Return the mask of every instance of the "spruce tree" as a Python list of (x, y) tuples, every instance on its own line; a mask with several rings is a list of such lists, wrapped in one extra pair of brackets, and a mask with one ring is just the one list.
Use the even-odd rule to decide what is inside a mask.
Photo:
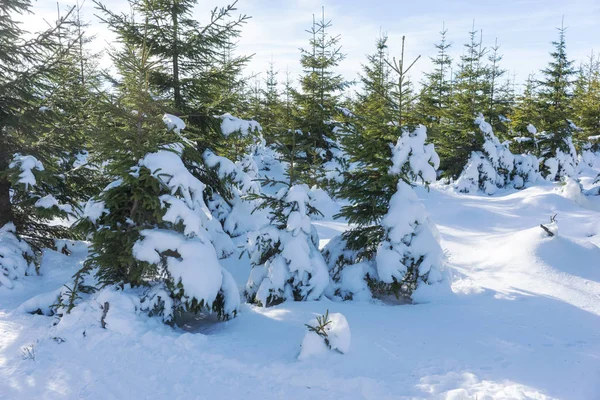
[(329, 277), (323, 257), (318, 248), (319, 241), (316, 229), (311, 222), (311, 217), (321, 214), (313, 205), (309, 188), (305, 183), (281, 188), (275, 195), (261, 194), (262, 203), (259, 208), (269, 208), (269, 223), (249, 235), (246, 250), (253, 266), (246, 288), (246, 297), (248, 301), (264, 307), (275, 305), (287, 300), (302, 301), (320, 299), (329, 285)]
[[(558, 41), (553, 41), (554, 51), (550, 53), (552, 58), (547, 67), (542, 70), (542, 79), (538, 81), (540, 126), (536, 128), (544, 131), (539, 144), (539, 155), (543, 164), (542, 172), (549, 179), (554, 180), (567, 173), (561, 161), (555, 169), (551, 160), (563, 154), (568, 154), (568, 158), (573, 158), (572, 139), (575, 130), (573, 124), (572, 94), (573, 76), (577, 73), (573, 66), (573, 61), (568, 59), (566, 52), (566, 29), (563, 24), (558, 30), (559, 36)], [(576, 162), (573, 159), (570, 163)]]
[(536, 89), (537, 85), (533, 75), (529, 75), (525, 83), (523, 92), (517, 97), (514, 108), (510, 117), (510, 127), (512, 143), (511, 148), (517, 153), (537, 153), (537, 138), (536, 136), (537, 130), (536, 126), (540, 126), (540, 119), (537, 93)]
[(61, 110), (53, 105), (56, 80), (63, 74), (68, 55), (75, 45), (71, 37), (61, 44), (61, 32), (72, 13), (72, 9), (45, 31), (27, 38), (16, 19), (19, 15), (29, 12), (30, 0), (10, 0), (0, 3), (0, 30), (2, 34), (0, 40), (0, 228), (10, 223), (14, 227), (8, 230), (23, 238), (38, 251), (45, 247), (54, 247), (54, 239), (67, 237), (71, 234), (64, 226), (49, 223), (54, 217), (65, 217), (76, 209), (78, 196), (67, 187), (71, 184), (64, 175), (65, 170), (62, 166), (64, 145), (74, 141), (66, 119), (60, 115)]
[(277, 152), (280, 156), (280, 161), (287, 165), (286, 172), (288, 180), (287, 183), (289, 187), (295, 184), (301, 179), (302, 163), (308, 151), (308, 144), (301, 140), (302, 132), (297, 128), (298, 124), (299, 107), (294, 101), (294, 96), (295, 92), (289, 71), (287, 71), (283, 94), (282, 105), (281, 129), (275, 138), (274, 146)]
[(117, 285), (124, 289), (141, 286), (146, 289), (142, 293), (143, 309), (154, 315), (160, 315), (165, 322), (172, 323), (178, 312), (214, 311), (222, 318), (234, 316), (239, 305), (239, 294), (231, 276), (220, 266), (218, 258), (233, 251), (230, 239), (223, 231), (219, 222), (210, 215), (204, 200), (206, 185), (197, 178), (202, 167), (202, 155), (193, 143), (183, 137), (184, 122), (174, 116), (163, 112), (168, 107), (151, 93), (151, 80), (154, 70), (160, 67), (160, 59), (153, 58), (145, 42), (139, 47), (124, 39), (121, 50), (113, 51), (111, 55), (121, 77), (114, 96), (103, 104), (106, 109), (98, 152), (108, 161), (105, 169), (112, 182), (96, 197), (87, 203), (84, 216), (79, 223), (79, 228), (91, 234), (92, 249), (83, 269), (76, 275), (76, 284), (82, 275), (93, 272), (100, 287)]
[[(237, 57), (232, 54), (233, 42), (239, 35), (241, 27), (246, 23), (249, 17), (243, 14), (235, 18), (230, 17), (236, 10), (236, 1), (224, 7), (212, 9), (208, 23), (202, 25), (192, 16), (198, 0), (129, 0), (133, 15), (114, 13), (101, 3), (96, 3), (103, 15), (101, 19), (126, 42), (140, 46), (145, 42), (150, 54), (161, 62), (149, 78), (153, 91), (167, 98), (170, 112), (176, 115), (185, 116), (187, 120), (187, 136), (193, 136), (201, 149), (222, 139), (214, 116), (233, 111), (232, 100), (241, 86), (238, 75), (250, 57)], [(149, 20), (146, 27), (145, 20)]]
[(263, 82), (264, 86), (261, 91), (262, 95), (262, 112), (259, 121), (263, 129), (263, 133), (268, 144), (269, 143), (273, 143), (276, 137), (282, 130), (282, 104), (278, 87), (279, 83), (277, 79), (278, 71), (275, 70), (274, 63), (270, 62), (268, 70), (266, 72), (266, 76)]
[(384, 232), (378, 223), (387, 210), (392, 193), (389, 188), (394, 186), (398, 178), (386, 173), (391, 165), (391, 151), (390, 146), (398, 137), (400, 130), (394, 122), (396, 117), (392, 94), (394, 85), (391, 81), (390, 70), (386, 62), (387, 54), (387, 37), (383, 36), (377, 40), (375, 53), (368, 56), (366, 64), (361, 67), (363, 71), (361, 77), (362, 91), (357, 94), (357, 100), (352, 113), (345, 118), (345, 128), (347, 132), (342, 143), (350, 158), (349, 163), (355, 163), (355, 167), (350, 171), (346, 172), (338, 196), (349, 199), (351, 204), (342, 208), (339, 215), (359, 227), (347, 231), (344, 236), (349, 248), (361, 252), (361, 256), (371, 259)]
[[(581, 144), (587, 142), (589, 137), (596, 137), (600, 135), (600, 57), (596, 56), (592, 52), (587, 61), (581, 66), (575, 85), (573, 96), (573, 112), (576, 117), (574, 121), (581, 130), (578, 134), (578, 140)], [(596, 138), (593, 142), (593, 151), (600, 151), (600, 138)]]
[(512, 87), (510, 79), (506, 78), (506, 70), (501, 68), (500, 63), (502, 60), (502, 56), (499, 52), (500, 48), (497, 38), (494, 45), (490, 50), (488, 57), (489, 64), (487, 68), (488, 96), (487, 107), (482, 112), (488, 120), (494, 131), (500, 138), (506, 137), (508, 133), (508, 116), (510, 115), (512, 103)]
[(80, 5), (68, 10), (70, 18), (65, 20), (59, 31), (59, 44), (64, 53), (56, 72), (48, 80), (48, 91), (45, 97), (47, 111), (52, 113), (56, 120), (45, 135), (44, 140), (51, 143), (60, 172), (65, 177), (61, 181), (61, 197), (70, 197), (77, 203), (86, 201), (102, 188), (102, 179), (99, 172), (101, 160), (96, 160), (93, 154), (94, 143), (98, 130), (95, 118), (97, 107), (103, 95), (101, 88), (104, 82), (98, 65), (100, 54), (90, 52), (89, 46), (93, 38), (87, 34), (88, 24), (82, 20), (82, 9)]
[(428, 136), (435, 142), (441, 131), (445, 130), (449, 117), (447, 113), (450, 104), (451, 84), (451, 78), (450, 73), (452, 65), (452, 59), (449, 54), (452, 44), (446, 39), (447, 30), (444, 26), (440, 33), (441, 37), (439, 42), (434, 45), (437, 50), (436, 57), (429, 57), (434, 66), (434, 70), (425, 74), (425, 78), (422, 83), (422, 89), (419, 97), (418, 108), (419, 119), (428, 129)]
[(296, 168), (304, 181), (311, 184), (317, 183), (322, 177), (322, 164), (333, 159), (332, 149), (336, 146), (336, 141), (334, 117), (339, 113), (337, 109), (341, 93), (348, 85), (341, 76), (333, 71), (345, 57), (339, 45), (340, 37), (329, 35), (329, 29), (332, 25), (331, 21), (325, 20), (324, 9), (321, 18), (318, 22), (314, 17), (312, 27), (307, 31), (310, 35), (308, 49), (301, 49), (301, 63), (303, 70), (303, 74), (300, 79), (301, 91), (294, 91), (294, 97), (299, 109), (297, 128), (301, 133), (298, 139), (306, 150), (304, 156), (297, 160)]
[(487, 53), (487, 49), (483, 47), (479, 31), (474, 28), (469, 33), (469, 41), (465, 46), (465, 53), (461, 56), (456, 75), (453, 82), (451, 106), (449, 112), (452, 116), (452, 121), (447, 130), (440, 135), (436, 142), (437, 149), (442, 160), (441, 169), (444, 176), (456, 178), (460, 173), (465, 165), (472, 151), (478, 150), (482, 143), (482, 136), (477, 134), (473, 119), (481, 112), (487, 109), (489, 97), (489, 83), (487, 79), (488, 73), (484, 61), (484, 57)]

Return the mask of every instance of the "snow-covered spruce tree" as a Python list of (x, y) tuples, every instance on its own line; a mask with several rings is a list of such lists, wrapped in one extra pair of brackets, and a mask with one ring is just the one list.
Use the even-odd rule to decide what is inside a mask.
[(148, 79), (155, 65), (147, 48), (124, 42), (122, 51), (113, 53), (113, 60), (122, 77), (116, 96), (111, 102), (104, 105), (107, 109), (99, 152), (109, 161), (105, 171), (114, 181), (86, 205), (85, 216), (78, 224), (91, 234), (92, 252), (78, 275), (94, 272), (100, 286), (139, 287), (146, 288), (142, 297), (143, 306), (150, 314), (161, 315), (165, 322), (172, 322), (177, 312), (215, 311), (222, 318), (234, 317), (239, 305), (239, 293), (231, 276), (219, 263), (219, 257), (233, 250), (231, 239), (223, 231), (218, 221), (212, 217), (204, 201), (204, 193), (207, 186), (196, 177), (195, 171), (202, 168), (202, 155), (197, 148), (182, 136), (183, 121), (172, 115), (163, 115), (161, 104), (152, 96)]
[(489, 195), (495, 193), (498, 188), (503, 188), (510, 185), (519, 189), (530, 183), (535, 182), (539, 177), (539, 163), (536, 157), (530, 154), (512, 155), (507, 143), (501, 143), (495, 135), (490, 124), (484, 120), (481, 114), (474, 120), (483, 134), (484, 142), (481, 150), (472, 152), (468, 162), (455, 185), (456, 189), (464, 193), (470, 193), (481, 191)]
[[(349, 200), (350, 205), (343, 207), (338, 215), (347, 219), (349, 223), (358, 225), (329, 243), (324, 252), (333, 282), (333, 295), (344, 299), (369, 297), (372, 289), (380, 294), (387, 290), (391, 292), (400, 288), (392, 282), (404, 282), (398, 275), (394, 280), (380, 281), (376, 258), (383, 242), (387, 241), (389, 228), (382, 222), (391, 210), (392, 199), (402, 179), (408, 183), (419, 178), (431, 183), (436, 178), (433, 166), (437, 167), (439, 160), (431, 145), (425, 145), (426, 128), (420, 125), (411, 133), (406, 130), (401, 132), (396, 121), (401, 119), (394, 96), (399, 91), (390, 80), (390, 70), (386, 61), (386, 37), (377, 40), (377, 52), (369, 57), (362, 76), (363, 90), (358, 97), (353, 113), (346, 116), (346, 133), (343, 143), (353, 165), (345, 174), (339, 195)], [(396, 147), (390, 146), (396, 141)]]
[(465, 193), (476, 192), (480, 190), (487, 194), (493, 194), (499, 188), (505, 187), (511, 180), (514, 168), (514, 157), (506, 144), (502, 144), (495, 135), (490, 124), (485, 121), (483, 115), (480, 114), (475, 120), (475, 124), (478, 125), (483, 135), (483, 144), (480, 151), (473, 151), (464, 169), (459, 178), (456, 182), (455, 187), (461, 192)]
[(543, 79), (538, 82), (539, 88), (540, 125), (535, 127), (544, 131), (539, 134), (539, 153), (542, 173), (545, 178), (553, 181), (558, 180), (563, 176), (573, 176), (576, 170), (577, 162), (577, 156), (573, 142), (573, 136), (577, 129), (573, 122), (572, 95), (572, 77), (576, 72), (573, 66), (573, 61), (569, 60), (566, 53), (566, 43), (565, 34), (567, 29), (563, 27), (559, 28), (559, 40), (551, 42), (555, 49), (551, 54), (552, 59), (546, 68), (542, 70)]
[(406, 61), (404, 57), (404, 37), (400, 60), (389, 62), (387, 54), (387, 36), (381, 36), (376, 43), (376, 52), (368, 57), (361, 76), (362, 91), (358, 93), (352, 112), (345, 112), (342, 143), (351, 167), (343, 175), (338, 196), (350, 200), (351, 205), (342, 208), (339, 216), (346, 218), (348, 222), (358, 224), (361, 228), (349, 231), (345, 237), (352, 249), (373, 254), (379, 241), (377, 223), (388, 210), (389, 201), (393, 193), (398, 177), (387, 174), (391, 164), (392, 154), (390, 144), (395, 142), (403, 133), (400, 127), (413, 118), (410, 108), (410, 88), (408, 84)]
[(225, 182), (225, 186), (229, 192), (227, 198), (215, 191), (208, 197), (207, 204), (212, 213), (223, 225), (224, 230), (232, 237), (236, 237), (259, 228), (261, 223), (253, 212), (254, 208), (259, 205), (259, 201), (246, 199), (250, 195), (259, 195), (261, 191), (260, 184), (256, 181), (258, 177), (258, 167), (250, 154), (235, 163), (225, 157), (218, 156), (208, 149), (203, 154), (204, 164), (215, 171), (220, 179)]
[[(387, 188), (391, 196), (387, 201), (378, 199), (382, 206), (387, 206), (385, 212), (379, 216), (372, 212), (364, 211), (359, 223), (358, 213), (352, 214), (351, 206), (343, 208), (341, 215), (350, 213), (350, 217), (359, 225), (345, 233), (341, 239), (334, 240), (326, 247), (324, 252), (333, 282), (333, 296), (349, 299), (357, 297), (364, 298), (367, 291), (380, 298), (393, 296), (397, 299), (410, 299), (418, 285), (438, 282), (443, 278), (442, 273), (445, 263), (444, 254), (439, 244), (435, 226), (431, 223), (423, 206), (413, 189), (411, 182), (419, 180), (426, 184), (435, 180), (439, 159), (431, 144), (426, 146), (426, 128), (420, 125), (412, 132), (405, 130), (393, 148), (388, 171), (394, 186)], [(358, 205), (364, 210), (374, 200), (364, 197)]]
[(329, 285), (329, 276), (325, 262), (318, 248), (319, 243), (317, 231), (311, 223), (311, 217), (320, 212), (311, 205), (310, 192), (308, 186), (304, 184), (283, 187), (275, 196), (260, 194), (261, 203), (259, 208), (270, 210), (270, 223), (248, 235), (247, 250), (253, 267), (246, 288), (246, 297), (249, 302), (265, 307), (275, 305), (287, 300), (302, 301), (319, 299)]

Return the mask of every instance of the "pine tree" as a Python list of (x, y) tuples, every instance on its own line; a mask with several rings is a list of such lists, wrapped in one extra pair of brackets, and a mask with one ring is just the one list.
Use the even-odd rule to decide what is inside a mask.
[[(443, 252), (438, 242), (434, 225), (429, 221), (423, 205), (412, 188), (412, 182), (419, 180), (426, 185), (435, 180), (436, 176), (435, 168), (439, 165), (439, 159), (431, 144), (426, 145), (426, 129), (422, 124), (413, 131), (404, 130), (393, 149), (390, 159), (391, 166), (386, 171), (393, 177), (389, 180), (395, 181), (396, 186), (385, 188), (389, 197), (386, 209), (375, 224), (364, 225), (360, 224), (326, 247), (325, 256), (333, 281), (334, 295), (346, 299), (363, 296), (367, 290), (377, 297), (389, 299), (390, 296), (400, 300), (409, 300), (419, 285), (436, 283), (442, 279), (442, 272), (445, 262)], [(353, 243), (354, 238), (367, 233), (371, 235), (369, 243), (362, 243), (363, 249), (357, 249)]]
[[(600, 57), (596, 56), (592, 52), (587, 61), (581, 67), (575, 85), (573, 96), (573, 112), (576, 117), (574, 122), (581, 130), (578, 134), (579, 142), (586, 143), (589, 137), (595, 137), (600, 135)], [(594, 139), (593, 148), (596, 152), (600, 150), (600, 139)]]
[(422, 83), (422, 87), (418, 104), (418, 112), (420, 121), (427, 127), (430, 139), (435, 142), (441, 131), (446, 130), (445, 124), (447, 124), (448, 120), (447, 110), (450, 105), (451, 81), (450, 71), (452, 66), (452, 58), (448, 55), (452, 45), (446, 38), (447, 30), (444, 26), (440, 33), (441, 37), (439, 42), (434, 45), (437, 50), (437, 57), (429, 57), (434, 66), (434, 71), (425, 74), (425, 78)]
[(278, 73), (275, 69), (273, 61), (271, 62), (266, 73), (266, 77), (264, 80), (264, 87), (262, 90), (262, 114), (259, 121), (261, 124), (265, 138), (268, 143), (273, 143), (276, 137), (282, 130), (282, 107), (278, 85), (277, 77)]
[(325, 21), (324, 10), (320, 21), (316, 21), (314, 17), (311, 29), (307, 31), (310, 35), (309, 49), (301, 49), (301, 64), (303, 68), (303, 74), (300, 79), (301, 91), (294, 91), (294, 97), (299, 109), (297, 128), (301, 133), (298, 139), (307, 151), (302, 159), (297, 159), (296, 170), (305, 182), (313, 184), (318, 182), (321, 177), (321, 165), (333, 158), (332, 148), (336, 146), (336, 140), (333, 119), (336, 114), (341, 92), (349, 85), (341, 76), (333, 71), (345, 57), (339, 45), (340, 36), (329, 36), (328, 30), (332, 26), (331, 21)]
[(361, 252), (361, 256), (371, 258), (383, 234), (382, 230), (378, 223), (387, 210), (392, 193), (389, 188), (394, 186), (398, 178), (386, 173), (391, 165), (391, 153), (390, 146), (398, 137), (400, 130), (394, 122), (397, 116), (392, 97), (394, 85), (391, 81), (391, 72), (386, 62), (387, 54), (387, 36), (377, 39), (376, 52), (368, 57), (367, 62), (362, 68), (361, 82), (363, 91), (357, 94), (357, 100), (352, 113), (346, 117), (345, 129), (347, 133), (344, 137), (342, 143), (350, 158), (350, 163), (357, 163), (351, 171), (346, 172), (338, 196), (349, 199), (351, 204), (342, 208), (338, 216), (347, 219), (349, 223), (360, 226), (348, 231), (344, 236), (350, 248)]
[[(98, 152), (107, 160), (106, 173), (113, 181), (96, 197), (87, 203), (84, 216), (77, 225), (91, 234), (92, 250), (78, 276), (94, 271), (100, 286), (146, 287), (142, 298), (145, 308), (150, 314), (162, 316), (165, 322), (172, 323), (177, 312), (186, 311), (194, 313), (206, 310), (213, 311), (223, 318), (234, 316), (239, 305), (239, 294), (231, 277), (220, 265), (218, 259), (224, 252), (223, 241), (229, 242), (230, 253), (232, 247), (229, 236), (224, 233), (219, 222), (211, 217), (204, 200), (206, 185), (195, 176), (202, 165), (202, 155), (194, 145), (182, 136), (183, 121), (172, 115), (164, 113), (166, 105), (152, 95), (150, 78), (160, 62), (152, 56), (145, 42), (139, 47), (125, 40), (122, 50), (110, 53), (122, 79), (118, 83), (116, 96), (103, 104), (106, 109)], [(198, 280), (205, 283), (198, 286)]]
[(488, 50), (482, 46), (481, 36), (478, 38), (478, 31), (473, 28), (469, 33), (470, 40), (465, 46), (465, 53), (461, 56), (457, 71), (452, 88), (452, 101), (449, 112), (452, 116), (452, 121), (447, 131), (443, 132), (437, 140), (436, 145), (442, 161), (441, 168), (444, 176), (456, 178), (462, 170), (472, 152), (480, 148), (482, 141), (481, 135), (477, 134), (473, 121), (477, 114), (487, 109), (489, 94), (489, 83), (487, 79), (487, 70), (483, 62)]
[(501, 68), (500, 63), (502, 60), (502, 56), (499, 52), (500, 46), (497, 39), (488, 56), (489, 65), (486, 70), (487, 74), (487, 79), (489, 86), (487, 107), (483, 113), (487, 118), (495, 133), (501, 138), (506, 137), (508, 133), (508, 117), (511, 111), (512, 101), (512, 86), (509, 79), (502, 79), (506, 74), (506, 70)]
[(311, 222), (311, 217), (321, 213), (311, 205), (310, 191), (306, 183), (282, 188), (275, 196), (265, 195), (260, 196), (263, 201), (260, 208), (270, 208), (270, 223), (248, 237), (247, 251), (253, 266), (246, 288), (246, 296), (248, 301), (264, 307), (275, 305), (287, 300), (301, 301), (316, 300), (322, 297), (329, 284), (329, 277), (326, 265), (318, 248), (318, 234)]
[[(572, 138), (575, 130), (573, 126), (572, 92), (573, 76), (577, 73), (573, 67), (573, 61), (569, 60), (566, 53), (566, 29), (563, 24), (558, 30), (559, 34), (558, 41), (553, 41), (554, 51), (550, 53), (552, 59), (546, 68), (541, 71), (543, 77), (538, 83), (539, 87), (540, 126), (536, 128), (545, 131), (540, 140), (539, 154), (544, 165), (542, 169), (544, 175), (553, 180), (567, 173), (561, 161), (555, 169), (546, 162), (553, 164), (550, 160), (563, 154), (569, 154), (568, 158), (573, 158), (572, 149)], [(576, 162), (572, 159), (571, 163)]]
[(517, 97), (514, 109), (510, 117), (511, 121), (510, 125), (511, 127), (512, 143), (511, 147), (518, 153), (537, 153), (537, 138), (535, 134), (537, 130), (536, 126), (540, 126), (540, 119), (538, 102), (536, 89), (537, 85), (533, 75), (528, 75), (523, 92)]
[(216, 8), (211, 11), (210, 20), (206, 25), (201, 25), (192, 15), (198, 0), (129, 0), (133, 15), (114, 13), (100, 3), (96, 3), (103, 15), (101, 19), (126, 42), (141, 46), (145, 41), (151, 55), (161, 61), (159, 67), (153, 72), (150, 80), (154, 93), (166, 96), (169, 100), (169, 108), (173, 114), (187, 117), (188, 135), (197, 139), (199, 148), (205, 148), (222, 140), (215, 115), (231, 112), (238, 95), (238, 90), (243, 86), (239, 81), (240, 71), (250, 58), (233, 56), (234, 40), (239, 36), (241, 27), (250, 19), (247, 15), (241, 15), (236, 18), (231, 18), (231, 14), (236, 11), (236, 2), (221, 8)]
[(65, 120), (59, 116), (60, 110), (51, 108), (49, 102), (53, 96), (55, 80), (62, 72), (69, 53), (75, 44), (70, 38), (67, 42), (61, 43), (61, 31), (72, 13), (72, 9), (54, 25), (29, 39), (13, 17), (29, 12), (30, 0), (11, 0), (0, 3), (0, 30), (2, 34), (0, 40), (0, 228), (10, 223), (14, 228), (8, 229), (18, 237), (24, 237), (37, 252), (44, 247), (54, 247), (54, 239), (71, 236), (65, 226), (48, 223), (55, 217), (65, 217), (77, 207), (77, 197), (67, 190), (68, 183), (62, 174), (64, 170), (61, 166), (63, 145), (73, 141)]
[(390, 93), (393, 106), (395, 110), (395, 116), (392, 122), (400, 127), (403, 127), (415, 124), (415, 97), (412, 83), (408, 74), (410, 70), (420, 58), (419, 54), (409, 65), (405, 59), (405, 35), (402, 39), (400, 58), (397, 60), (394, 56), (391, 63), (387, 58), (385, 61), (395, 75), (394, 84)]

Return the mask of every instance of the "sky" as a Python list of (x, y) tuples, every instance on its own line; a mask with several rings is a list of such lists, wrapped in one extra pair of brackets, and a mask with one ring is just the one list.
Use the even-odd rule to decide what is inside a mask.
[[(257, 74), (262, 79), (271, 59), (279, 73), (279, 81), (283, 82), (286, 69), (294, 76), (301, 72), (299, 48), (308, 46), (309, 34), (305, 31), (310, 28), (313, 14), (320, 16), (323, 6), (326, 20), (332, 20), (331, 35), (340, 35), (342, 49), (346, 56), (337, 69), (348, 80), (356, 79), (367, 54), (374, 53), (376, 39), (382, 32), (388, 35), (390, 56), (399, 56), (402, 36), (406, 36), (405, 54), (408, 61), (421, 56), (411, 71), (413, 81), (418, 82), (431, 67), (430, 57), (435, 56), (434, 44), (438, 42), (443, 25), (448, 30), (447, 37), (453, 43), (451, 54), (455, 60), (461, 55), (472, 26), (482, 31), (483, 45), (492, 47), (497, 39), (503, 59), (501, 65), (520, 85), (530, 73), (539, 71), (549, 60), (549, 53), (552, 49), (551, 41), (557, 38), (557, 27), (561, 25), (562, 17), (567, 28), (567, 55), (579, 63), (587, 58), (592, 50), (596, 54), (600, 53), (600, 0), (410, 0), (238, 0), (236, 14), (246, 14), (252, 17), (244, 27), (238, 45), (239, 54), (255, 54), (247, 67), (247, 74)], [(28, 31), (38, 31), (44, 26), (44, 20), (56, 20), (57, 4), (55, 0), (33, 0), (33, 14), (20, 17)], [(83, 7), (83, 18), (91, 23), (90, 33), (97, 35), (93, 45), (98, 51), (115, 39), (95, 16), (96, 12), (92, 0), (85, 0)], [(227, 0), (199, 0), (195, 15), (200, 22), (206, 21), (212, 8), (227, 5)], [(116, 11), (128, 11), (127, 0), (103, 0), (104, 4)], [(64, 10), (77, 0), (59, 0), (60, 8)]]

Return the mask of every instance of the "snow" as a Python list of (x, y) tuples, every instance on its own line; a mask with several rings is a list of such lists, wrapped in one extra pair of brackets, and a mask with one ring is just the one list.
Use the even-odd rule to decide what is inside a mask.
[[(431, 184), (429, 191), (419, 185), (412, 190), (439, 230), (440, 246), (448, 256), (452, 291), (432, 291), (436, 285), (420, 285), (413, 297), (415, 304), (394, 306), (375, 300), (334, 301), (321, 297), (319, 301), (286, 302), (269, 308), (241, 304), (236, 319), (220, 323), (203, 316), (173, 328), (142, 311), (151, 306), (166, 288), (106, 288), (90, 296), (57, 324), (56, 316), (26, 314), (37, 307), (43, 312), (80, 266), (86, 252), (76, 250), (70, 257), (53, 251), (44, 252), (40, 274), (20, 277), (10, 291), (0, 285), (0, 399), (191, 398), (304, 399), (308, 398), (341, 399), (379, 398), (392, 399), (549, 399), (590, 400), (600, 397), (600, 339), (598, 332), (600, 313), (600, 216), (598, 196), (586, 196), (587, 206), (578, 205), (577, 179), (564, 184), (540, 181), (521, 190), (499, 187), (494, 195), (464, 194), (440, 183)], [(351, 343), (345, 355), (324, 348), (325, 352), (298, 360), (299, 346), (308, 331), (304, 324), (325, 311), (342, 314), (351, 325)], [(244, 286), (250, 270), (250, 259), (236, 255), (221, 260), (223, 289)], [(331, 250), (342, 248), (338, 234), (349, 227), (343, 222), (327, 218), (311, 224)], [(600, 170), (586, 166), (577, 177), (586, 194)], [(374, 272), (368, 263), (359, 263), (343, 270), (352, 282), (365, 283), (351, 276)], [(538, 225), (547, 224), (556, 213), (561, 235), (549, 237)], [(102, 329), (100, 322), (105, 302), (111, 304)], [(23, 357), (24, 348), (34, 351), (35, 359)], [(304, 234), (301, 218), (291, 226)], [(317, 336), (314, 347), (327, 345)], [(342, 255), (332, 253), (327, 265)]]
[(35, 204), (35, 207), (37, 207), (49, 209), (55, 207), (63, 211), (68, 213), (72, 213), (73, 209), (70, 205), (61, 205), (58, 201), (53, 195), (50, 194), (45, 196), (38, 199)]
[(262, 131), (262, 129), (259, 123), (253, 120), (246, 120), (235, 117), (228, 113), (226, 113), (217, 117), (222, 120), (221, 125), (221, 130), (224, 136), (228, 136), (234, 133), (239, 133), (243, 136), (253, 133)]
[(220, 289), (223, 280), (220, 265), (214, 248), (210, 243), (196, 237), (192, 238), (170, 231), (156, 229), (152, 230), (144, 230), (140, 232), (143, 238), (134, 245), (133, 254), (136, 259), (154, 264), (161, 264), (161, 254), (169, 250), (177, 252), (178, 256), (167, 256), (166, 267), (175, 284), (182, 283), (185, 289), (185, 296), (206, 302), (210, 307), (214, 301)]
[(324, 339), (314, 332), (308, 331), (304, 337), (301, 346), (301, 350), (298, 356), (298, 360), (305, 360), (317, 356), (325, 354), (329, 351), (329, 349), (324, 341)]
[(168, 130), (172, 130), (178, 134), (180, 134), (181, 130), (185, 129), (186, 125), (184, 121), (178, 117), (174, 115), (166, 113), (163, 117), (163, 121), (167, 127)]
[(33, 171), (36, 170), (40, 171), (44, 171), (44, 168), (42, 164), (38, 159), (33, 156), (29, 155), (24, 156), (19, 154), (15, 154), (13, 161), (9, 164), (9, 168), (18, 168), (21, 172), (19, 175), (18, 183), (25, 185), (26, 191), (30, 186), (32, 187), (36, 185), (36, 179)]
[(419, 125), (415, 130), (410, 132), (405, 129), (392, 150), (392, 166), (389, 173), (395, 175), (405, 172), (409, 174), (409, 178), (414, 181), (420, 178), (423, 182), (430, 183), (436, 181), (436, 171), (439, 166), (440, 161), (439, 157), (435, 151), (433, 144), (425, 144), (427, 138), (426, 129), (423, 125)]
[[(95, 198), (90, 198), (86, 203), (84, 207), (83, 216), (94, 224), (97, 224), (98, 220), (105, 214), (109, 213), (109, 212), (104, 201), (101, 201)], [(117, 179), (110, 183), (103, 189), (102, 193), (106, 192), (112, 189), (121, 185), (122, 183), (122, 179)]]
[(181, 150), (177, 151), (179, 146), (174, 146), (175, 151), (165, 150), (147, 154), (139, 163), (140, 166), (148, 168), (154, 177), (168, 187), (171, 193), (170, 195), (163, 195), (159, 198), (167, 210), (162, 219), (173, 223), (182, 222), (185, 228), (184, 234), (188, 235), (195, 234), (203, 243), (207, 237), (216, 249), (219, 257), (223, 257), (233, 253), (233, 244), (230, 238), (223, 230), (219, 222), (213, 217), (204, 200), (203, 196), (206, 185), (200, 181), (188, 171), (179, 154)]

